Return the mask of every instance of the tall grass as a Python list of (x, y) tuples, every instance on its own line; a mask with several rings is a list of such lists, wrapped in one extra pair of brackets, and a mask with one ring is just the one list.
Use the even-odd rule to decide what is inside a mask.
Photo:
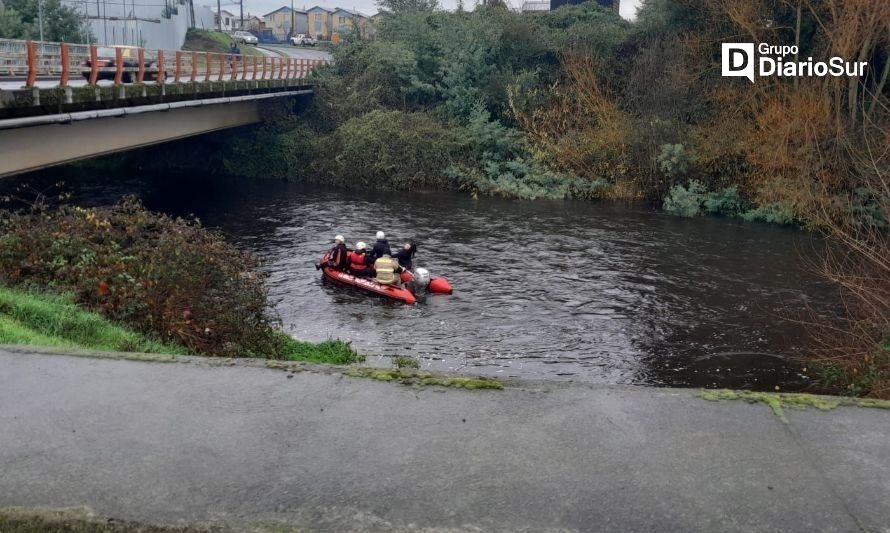
[(136, 332), (116, 325), (99, 315), (79, 308), (74, 304), (59, 296), (39, 295), (0, 288), (0, 343), (83, 348), (114, 351), (180, 354), (188, 352), (185, 348), (173, 344), (158, 342)]

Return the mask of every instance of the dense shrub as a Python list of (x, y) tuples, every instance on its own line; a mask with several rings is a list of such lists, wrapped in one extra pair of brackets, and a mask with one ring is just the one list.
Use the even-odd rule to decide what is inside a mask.
[(679, 184), (672, 187), (663, 204), (663, 209), (667, 212), (674, 215), (686, 217), (693, 217), (700, 214), (702, 205), (706, 197), (706, 191), (703, 185), (699, 181), (693, 180), (686, 186)]
[(316, 166), (334, 185), (396, 189), (451, 188), (458, 186), (444, 172), (447, 168), (465, 165), (468, 159), (468, 147), (466, 132), (461, 128), (447, 125), (424, 113), (408, 113), (400, 111), (375, 110), (366, 114), (346, 121), (323, 145), (315, 160)]
[(788, 206), (777, 202), (754, 207), (740, 196), (737, 186), (731, 186), (709, 192), (702, 183), (696, 180), (690, 180), (685, 186), (681, 184), (676, 185), (671, 188), (663, 203), (663, 209), (667, 212), (676, 216), (693, 217), (704, 213), (724, 216), (739, 217), (747, 221), (761, 221), (773, 224), (786, 225), (795, 224), (800, 221), (792, 209)]
[(719, 190), (708, 193), (703, 201), (703, 207), (705, 211), (710, 214), (728, 216), (740, 216), (748, 209), (749, 203), (740, 197), (737, 185), (733, 185)]
[(277, 332), (276, 318), (270, 313), (256, 257), (225, 242), (221, 236), (202, 227), (198, 221), (187, 221), (149, 212), (135, 200), (127, 199), (112, 207), (95, 209), (64, 207), (53, 210), (36, 208), (28, 212), (4, 213), (0, 219), (0, 278), (7, 286), (34, 287), (72, 295), (76, 303), (165, 342), (172, 342), (186, 347), (194, 353), (211, 355), (285, 357), (290, 350), (289, 338)]
[(786, 225), (790, 225), (799, 222), (799, 219), (790, 207), (779, 202), (765, 204), (740, 214), (740, 217), (747, 221), (761, 221), (773, 224)]
[(661, 147), (657, 160), (658, 165), (661, 172), (668, 177), (673, 178), (681, 177), (685, 175), (688, 169), (688, 157), (682, 144), (664, 144)]
[(269, 128), (262, 128), (253, 135), (234, 140), (225, 154), (222, 164), (227, 173), (244, 177), (264, 179), (280, 179), (292, 181), (308, 181), (313, 178), (312, 165), (319, 135), (304, 124), (282, 132)]

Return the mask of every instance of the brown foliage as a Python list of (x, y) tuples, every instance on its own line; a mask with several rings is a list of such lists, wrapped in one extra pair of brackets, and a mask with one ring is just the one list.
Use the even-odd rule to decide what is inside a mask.
[(225, 242), (220, 235), (202, 228), (199, 223), (152, 213), (130, 198), (110, 208), (88, 209), (67, 206), (52, 210), (38, 207), (26, 212), (4, 214), (0, 220), (0, 279), (6, 285), (34, 287), (72, 294), (77, 303), (162, 340), (175, 342), (198, 354), (247, 356), (262, 353), (271, 357), (278, 340), (266, 304), (266, 293), (255, 271), (258, 265), (255, 258)]
[[(536, 106), (531, 109), (523, 108), (513, 89), (509, 94), (509, 101), (512, 112), (520, 126), (529, 136), (541, 159), (559, 170), (590, 179), (604, 178), (615, 186), (629, 175), (626, 160), (627, 148), (631, 132), (629, 117), (620, 109), (616, 101), (597, 79), (597, 68), (592, 57), (567, 55), (561, 57), (566, 79), (551, 86), (548, 100), (545, 105)], [(620, 185), (627, 190), (627, 184)], [(529, 99), (534, 101), (534, 93)]]
[[(880, 153), (868, 147), (854, 152), (855, 160), (871, 171), (863, 171), (863, 179), (858, 190), (868, 192), (870, 211), (868, 218), (856, 213), (854, 201), (851, 197), (844, 209), (840, 209), (823, 194), (819, 196), (817, 216), (829, 243), (819, 263), (815, 265), (817, 272), (840, 288), (844, 304), (843, 321), (839, 324), (822, 322), (817, 329), (816, 339), (818, 343), (817, 361), (842, 372), (835, 380), (852, 392), (880, 398), (890, 398), (890, 229), (887, 225), (890, 217), (890, 146), (885, 145)], [(844, 218), (838, 216), (839, 211), (851, 214)]]

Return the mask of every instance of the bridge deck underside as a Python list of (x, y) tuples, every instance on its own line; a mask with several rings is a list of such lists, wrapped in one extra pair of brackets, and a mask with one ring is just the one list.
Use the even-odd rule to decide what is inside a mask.
[(104, 118), (61, 124), (49, 124), (32, 127), (0, 130), (0, 177), (44, 168), (55, 165), (229, 128), (260, 122), (260, 104), (255, 101), (175, 109), (164, 112), (147, 113), (123, 117)]

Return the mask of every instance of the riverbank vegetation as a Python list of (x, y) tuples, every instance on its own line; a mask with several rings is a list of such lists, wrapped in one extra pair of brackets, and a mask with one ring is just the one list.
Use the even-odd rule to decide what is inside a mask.
[(35, 294), (0, 288), (0, 344), (19, 344), (114, 351), (173, 354), (185, 353), (185, 348), (152, 340), (141, 334), (114, 324), (100, 315), (80, 308), (61, 296)]
[[(816, 212), (824, 207), (839, 217), (851, 212), (880, 224), (888, 223), (860, 164), (872, 156), (878, 169), (886, 171), (890, 51), (889, 6), (880, 0), (854, 2), (647, 0), (633, 23), (592, 2), (544, 13), (514, 13), (500, 7), (481, 7), (472, 12), (447, 12), (425, 6), (384, 13), (374, 42), (349, 38), (333, 50), (335, 64), (316, 73), (315, 104), (308, 114), (268, 125), (257, 139), (240, 139), (227, 158), (227, 169), (235, 173), (355, 187), (402, 189), (445, 188), (524, 198), (645, 198), (683, 216), (712, 213), (780, 223), (821, 224)], [(720, 76), (720, 43), (741, 36), (750, 41), (796, 45), (799, 58), (840, 56), (869, 63), (865, 75), (858, 78), (758, 78), (756, 83)]]
[[(0, 292), (0, 324), (6, 341), (140, 351), (161, 351), (232, 357), (260, 357), (348, 364), (363, 359), (346, 343), (334, 340), (319, 344), (299, 342), (278, 330), (278, 319), (270, 309), (257, 258), (227, 243), (222, 236), (201, 226), (198, 220), (184, 220), (150, 212), (134, 199), (126, 199), (113, 206), (94, 209), (67, 206), (51, 207), (39, 204), (27, 210), (3, 212), (0, 216), (0, 278), (9, 289), (65, 295), (82, 311), (57, 299), (39, 299), (16, 292)], [(108, 321), (133, 329), (157, 343), (133, 335), (86, 311), (102, 314)]]
[[(520, 198), (589, 198), (644, 199), (678, 216), (718, 215), (805, 226), (828, 237), (824, 263), (813, 267), (838, 286), (846, 304), (841, 321), (817, 319), (822, 340), (816, 358), (835, 391), (890, 397), (890, 359), (882, 344), (890, 333), (890, 179), (890, 4), (883, 0), (646, 0), (633, 23), (591, 2), (543, 13), (515, 13), (498, 6), (482, 6), (471, 12), (445, 12), (425, 4), (383, 13), (375, 41), (348, 40), (333, 49), (334, 65), (316, 72), (314, 107), (300, 117), (285, 117), (264, 127), (256, 139), (239, 138), (223, 165), (231, 173), (355, 187), (394, 189), (450, 189)], [(756, 81), (721, 77), (721, 43), (741, 41), (796, 46), (798, 52), (785, 61), (825, 61), (835, 56), (868, 64), (862, 76), (757, 77)]]

